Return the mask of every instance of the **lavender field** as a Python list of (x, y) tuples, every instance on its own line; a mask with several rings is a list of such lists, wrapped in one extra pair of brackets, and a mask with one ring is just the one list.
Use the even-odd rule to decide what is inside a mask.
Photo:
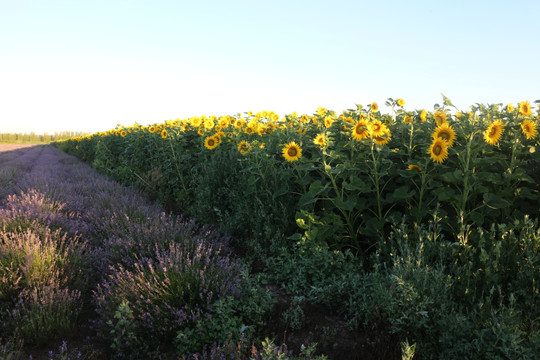
[[(167, 214), (137, 191), (123, 186), (94, 171), (89, 165), (51, 146), (0, 147), (0, 359), (55, 359), (158, 358), (188, 358), (188, 354), (201, 353), (194, 358), (219, 359), (236, 352), (237, 357), (251, 346), (245, 338), (263, 325), (272, 303), (268, 293), (251, 280), (244, 265), (228, 256), (227, 239), (208, 228), (177, 216)], [(227, 343), (235, 349), (225, 350)], [(254, 359), (261, 355), (253, 350)]]

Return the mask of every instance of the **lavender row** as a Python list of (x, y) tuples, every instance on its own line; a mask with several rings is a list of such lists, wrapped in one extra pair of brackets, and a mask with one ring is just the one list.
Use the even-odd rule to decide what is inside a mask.
[[(116, 357), (135, 358), (143, 354), (154, 354), (161, 348), (175, 349), (178, 354), (198, 351), (204, 344), (205, 334), (214, 334), (206, 338), (207, 342), (224, 341), (232, 333), (239, 334), (249, 328), (248, 318), (238, 309), (248, 291), (253, 294), (253, 288), (246, 291), (246, 273), (242, 265), (228, 256), (226, 239), (210, 229), (178, 216), (169, 215), (134, 189), (126, 188), (96, 172), (89, 166), (53, 147), (42, 146), (0, 154), (0, 181), (9, 182), (9, 187), (3, 186), (0, 201), (0, 309), (3, 319), (0, 326), (1, 333), (11, 333), (28, 344), (43, 345), (62, 338), (82, 326), (92, 327), (98, 341), (104, 342)], [(91, 324), (81, 324), (81, 318), (91, 318)], [(256, 298), (269, 298), (259, 289)]]

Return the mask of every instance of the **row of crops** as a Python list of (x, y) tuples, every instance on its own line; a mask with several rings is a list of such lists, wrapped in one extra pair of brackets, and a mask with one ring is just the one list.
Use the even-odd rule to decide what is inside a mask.
[(321, 107), (312, 115), (289, 114), (282, 118), (273, 112), (246, 113), (229, 116), (206, 116), (172, 120), (148, 126), (136, 124), (69, 140), (57, 146), (91, 163), (95, 167), (122, 182), (144, 188), (170, 209), (176, 209), (207, 223), (216, 224), (245, 243), (248, 248), (279, 246), (302, 240), (337, 250), (349, 249), (361, 257), (371, 253), (378, 239), (387, 237), (393, 224), (404, 222), (412, 225), (424, 223), (436, 215), (442, 219), (443, 231), (450, 240), (465, 241), (468, 227), (473, 225), (487, 228), (494, 223), (506, 223), (521, 219), (526, 215), (537, 217), (539, 213), (540, 158), (537, 115), (527, 101), (512, 105), (473, 105), (469, 111), (456, 111), (449, 99), (445, 98), (442, 105), (436, 104), (433, 111), (407, 110), (403, 99), (388, 99), (389, 114), (381, 113), (376, 102), (339, 114)]

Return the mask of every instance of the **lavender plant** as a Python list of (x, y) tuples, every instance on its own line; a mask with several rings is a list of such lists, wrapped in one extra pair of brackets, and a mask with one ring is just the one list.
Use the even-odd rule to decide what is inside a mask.
[(239, 274), (239, 265), (220, 255), (219, 249), (200, 243), (191, 242), (186, 244), (171, 243), (167, 249), (162, 250), (156, 249), (155, 260), (144, 258), (133, 265), (132, 271), (118, 264), (107, 279), (98, 286), (95, 297), (99, 320), (98, 325), (102, 327), (103, 335), (108, 335), (114, 328), (109, 322), (123, 303), (129, 303), (136, 340), (124, 345), (134, 349), (142, 344), (156, 347), (172, 341), (177, 331), (197, 321), (209, 308), (213, 303), (229, 295), (238, 296)]

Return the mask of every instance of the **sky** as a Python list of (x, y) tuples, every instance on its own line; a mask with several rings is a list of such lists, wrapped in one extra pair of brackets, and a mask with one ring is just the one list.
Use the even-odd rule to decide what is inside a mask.
[(250, 111), (274, 111), (283, 116), (293, 112), (313, 114), (320, 105), (337, 112), (374, 102), (382, 105), (387, 98), (404, 98), (406, 110), (433, 109), (434, 104), (442, 102), (442, 93), (458, 108), (467, 111), (472, 104), (518, 103), (523, 100), (534, 101), (540, 98), (540, 1), (436, 0), (383, 1), (303, 0), (152, 1), (124, 0), (0, 0), (0, 132), (53, 133), (59, 131), (105, 131), (123, 125), (160, 123), (170, 119), (186, 119), (193, 116), (228, 115)]

